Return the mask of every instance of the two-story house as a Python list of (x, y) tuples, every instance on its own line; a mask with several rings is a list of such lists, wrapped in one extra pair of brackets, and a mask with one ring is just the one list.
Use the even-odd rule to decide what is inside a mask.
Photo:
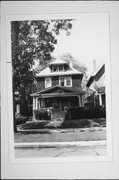
[(31, 95), (33, 98), (33, 109), (48, 108), (52, 107), (54, 111), (58, 111), (61, 112), (63, 111), (65, 106), (71, 107), (72, 106), (83, 106), (83, 99), (84, 91), (81, 90), (81, 83), (83, 76), (83, 74), (77, 70), (73, 68), (73, 66), (71, 62), (69, 65), (69, 63), (60, 59), (53, 60), (55, 61), (50, 62), (46, 68), (36, 75), (37, 87), (37, 92)]

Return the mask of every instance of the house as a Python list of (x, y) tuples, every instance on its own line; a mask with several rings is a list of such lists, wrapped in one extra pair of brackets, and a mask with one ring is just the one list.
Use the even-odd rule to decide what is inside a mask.
[(105, 92), (105, 64), (103, 63), (101, 63), (99, 67), (96, 68), (90, 77), (86, 85), (88, 89), (88, 99), (90, 99), (89, 97), (93, 94), (95, 94), (95, 98), (96, 102), (93, 102), (97, 104), (97, 105), (104, 106), (105, 106), (105, 99), (106, 101)]
[(73, 67), (72, 63), (69, 63), (60, 59), (57, 59), (49, 63), (47, 67), (41, 71), (36, 75), (36, 82), (37, 80), (36, 87), (36, 92), (30, 95), (33, 97), (33, 110), (35, 109), (48, 108), (53, 108), (54, 112), (60, 112), (64, 111), (64, 107), (69, 106), (67, 107), (78, 106), (83, 106), (83, 96), (85, 92), (83, 90), (82, 92), (81, 83), (83, 76), (83, 74), (77, 70), (73, 68)]

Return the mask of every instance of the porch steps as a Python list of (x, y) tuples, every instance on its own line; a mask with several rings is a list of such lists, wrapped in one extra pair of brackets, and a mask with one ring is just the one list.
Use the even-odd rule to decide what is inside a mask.
[(64, 120), (65, 115), (64, 112), (54, 112), (54, 118), (56, 121), (60, 121)]

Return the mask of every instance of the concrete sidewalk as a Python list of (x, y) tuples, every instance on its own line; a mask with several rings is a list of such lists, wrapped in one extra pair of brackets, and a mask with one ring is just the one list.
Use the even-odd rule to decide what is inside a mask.
[(47, 148), (62, 147), (69, 147), (76, 146), (74, 147), (81, 146), (98, 146), (105, 145), (108, 143), (104, 140), (100, 140), (102, 141), (82, 141), (66, 142), (38, 142), (22, 143), (14, 143), (14, 147), (17, 148), (41, 148), (39, 147), (43, 148)]

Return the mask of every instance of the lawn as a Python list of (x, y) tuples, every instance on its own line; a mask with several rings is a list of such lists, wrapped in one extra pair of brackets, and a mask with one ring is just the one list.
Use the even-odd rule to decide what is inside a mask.
[(94, 126), (100, 127), (98, 126), (105, 127), (106, 125), (106, 120), (107, 119), (103, 118), (98, 119), (100, 118), (96, 119), (87, 119), (71, 120), (61, 120), (57, 121), (59, 120), (47, 121), (49, 120), (35, 121), (33, 122), (32, 120), (30, 123), (30, 121), (24, 124), (19, 125), (18, 128), (19, 129), (23, 130), (34, 129), (47, 129), (47, 128), (51, 129), (56, 128), (54, 129), (61, 128), (59, 129), (74, 128), (84, 128), (93, 127), (91, 126), (96, 127)]
[(95, 128), (86, 128), (82, 129), (78, 128), (74, 129), (59, 129), (55, 130), (48, 129), (44, 129), (34, 132), (23, 132), (15, 133), (14, 139), (15, 137), (15, 142), (61, 142), (82, 141), (89, 141), (102, 140), (106, 140), (106, 129), (104, 128), (97, 127)]
[(24, 124), (18, 125), (18, 133), (15, 133), (14, 139), (15, 137), (15, 142), (52, 142), (79, 141), (89, 141), (102, 140), (106, 140), (106, 128), (102, 126), (106, 124), (106, 119), (102, 118), (104, 119), (90, 119), (70, 120), (63, 120), (45, 121), (47, 120), (39, 121), (30, 121)]

